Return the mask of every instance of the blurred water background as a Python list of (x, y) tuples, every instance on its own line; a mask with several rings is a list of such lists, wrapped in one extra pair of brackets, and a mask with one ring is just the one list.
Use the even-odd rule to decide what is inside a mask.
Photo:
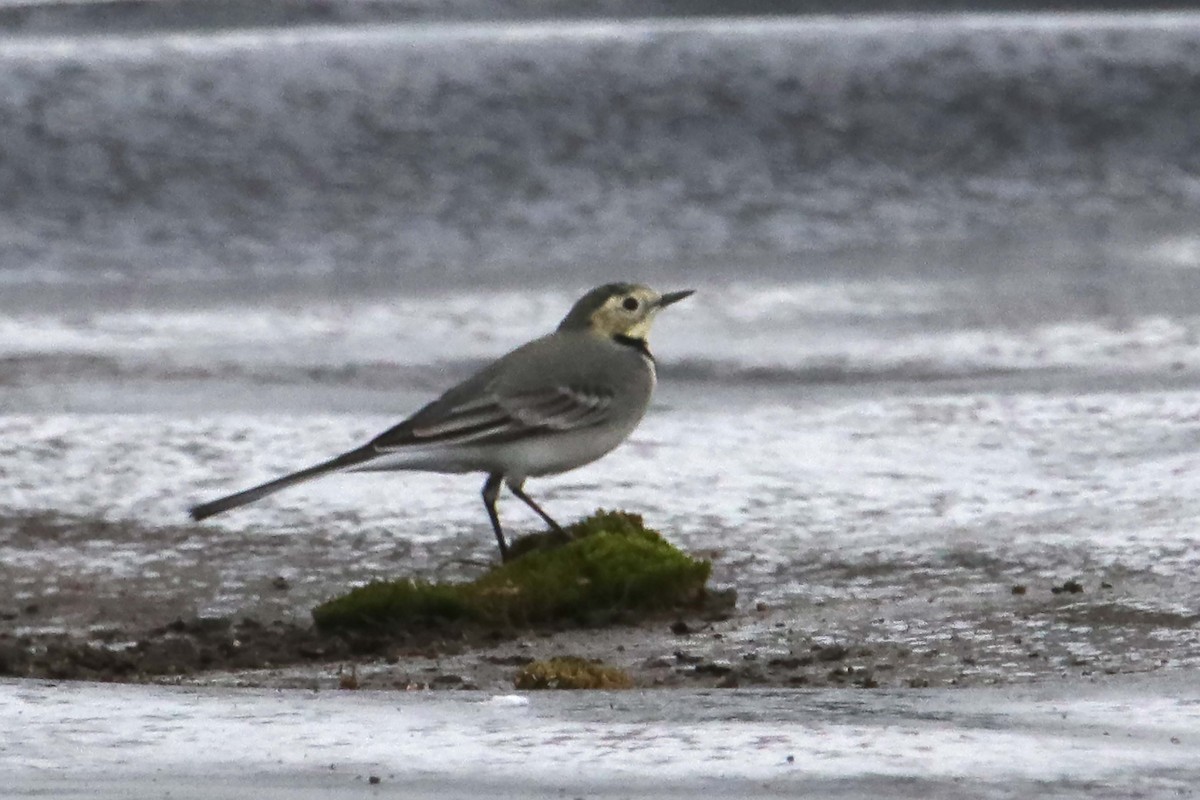
[[(479, 293), (546, 306), (544, 321), (506, 302), (486, 304), (483, 315), (511, 315), (514, 329), (488, 318), (475, 334), (508, 344), (553, 318), (580, 289), (615, 276), (713, 286), (670, 362), (706, 360), (728, 370), (844, 366), (891, 371), (897, 336), (970, 333), (960, 346), (913, 353), (924, 375), (1105, 360), (1093, 341), (1059, 343), (1041, 354), (1006, 345), (1049, 323), (1106, 331), (1119, 345), (1143, 335), (1183, 340), (1200, 251), (1193, 220), (1200, 189), (1200, 18), (1181, 14), (1130, 16), (951, 16), (594, 21), (301, 27), (116, 35), (8, 36), (0, 50), (1, 277), (9, 330), (0, 342), (9, 363), (40, 372), (58, 371), (120, 370), (158, 338), (171, 346), (136, 365), (140, 373), (172, 367), (205, 341), (194, 325), (226, 340), (223, 354), (187, 366), (236, 372), (266, 340), (249, 314), (234, 325), (220, 311), (237, 305), (282, 318), (258, 323), (291, 341), (308, 325), (335, 324), (293, 313), (414, 302), (411, 308), (347, 324), (360, 332), (380, 325), (385, 348), (284, 354), (315, 367), (348, 368), (367, 357), (404, 366), (440, 360), (438, 322), (479, 314), (449, 298)], [(738, 342), (721, 323), (737, 316)]]

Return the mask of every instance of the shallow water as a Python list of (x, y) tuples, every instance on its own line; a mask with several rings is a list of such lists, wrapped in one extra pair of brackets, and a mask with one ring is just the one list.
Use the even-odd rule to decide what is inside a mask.
[(0, 712), (21, 722), (22, 736), (4, 746), (7, 790), (13, 796), (80, 796), (81, 785), (92, 798), (149, 796), (360, 797), (372, 775), (380, 779), (372, 796), (505, 797), (603, 796), (662, 797), (699, 793), (730, 796), (909, 797), (1017, 797), (1032, 793), (1064, 798), (1188, 796), (1200, 778), (1193, 752), (1200, 729), (1200, 699), (1192, 682), (1156, 680), (1083, 687), (900, 693), (745, 692), (741, 693), (545, 693), (529, 696), (472, 693), (268, 692), (0, 682)]
[[(101, 290), (134, 279), (139, 295), (163, 287), (238, 280), (241, 287), (306, 280), (334, 288), (466, 286), (480, 281), (509, 287), (628, 268), (658, 278), (678, 272), (726, 274), (749, 262), (756, 273), (772, 262), (791, 279), (809, 272), (793, 256), (880, 245), (892, 256), (912, 243), (1037, 235), (1103, 245), (1141, 231), (1189, 230), (1196, 198), (1197, 50), (1200, 22), (1195, 14), (1048, 15), (598, 21), (569, 23), (383, 25), (112, 36), (7, 37), (0, 41), (0, 129), (7, 153), (0, 174), (9, 190), (0, 227), (6, 293), (32, 304), (58, 286), (83, 281)], [(894, 273), (890, 256), (874, 274)]]

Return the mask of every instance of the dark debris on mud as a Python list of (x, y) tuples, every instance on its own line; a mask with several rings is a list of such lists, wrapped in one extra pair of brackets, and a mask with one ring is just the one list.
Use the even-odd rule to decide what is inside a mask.
[(150, 680), (161, 676), (186, 676), (206, 671), (250, 669), (331, 660), (376, 652), (379, 644), (342, 637), (324, 637), (309, 628), (283, 622), (263, 623), (250, 619), (235, 621), (229, 618), (200, 618), (178, 621), (137, 634), (126, 634), (112, 628), (88, 640), (66, 634), (5, 635), (0, 640), (0, 673), (7, 676), (110, 681)]
[[(343, 630), (327, 633), (316, 626), (276, 620), (265, 622), (250, 618), (198, 617), (174, 621), (136, 633), (111, 626), (85, 636), (67, 633), (0, 633), (0, 676), (65, 680), (91, 680), (109, 682), (146, 682), (219, 673), (377, 661), (392, 664), (414, 659), (441, 660), (471, 652), (484, 653), (500, 644), (520, 639), (544, 641), (570, 628), (557, 626), (521, 627), (484, 626), (468, 622), (375, 631)], [(736, 595), (713, 591), (710, 602), (695, 609), (697, 624), (728, 618)], [(521, 666), (534, 659), (526, 655), (485, 655), (478, 660), (498, 666)], [(472, 681), (432, 681), (444, 688), (470, 688)], [(637, 626), (625, 626), (630, 636), (637, 636)]]
[[(111, 682), (157, 682), (219, 674), (347, 664), (345, 674), (339, 669), (338, 688), (400, 685), (448, 689), (475, 688), (488, 681), (455, 673), (451, 662), (461, 657), (496, 674), (517, 674), (543, 651), (563, 646), (547, 644), (556, 634), (553, 630), (462, 629), (438, 634), (428, 630), (406, 633), (368, 634), (344, 631), (332, 636), (312, 627), (288, 623), (211, 617), (178, 620), (131, 637), (113, 628), (86, 640), (66, 634), (0, 634), (0, 676)], [(645, 659), (627, 667), (637, 686), (702, 686), (725, 688), (744, 686), (876, 686), (875, 669), (858, 664), (870, 650), (836, 645), (815, 645), (803, 655), (762, 659), (752, 658), (724, 659), (677, 650), (670, 656)], [(414, 660), (445, 664), (446, 671), (425, 677), (422, 682), (371, 679), (357, 670), (357, 665), (403, 665)], [(644, 628), (608, 629), (609, 634), (634, 638), (670, 633), (670, 627), (658, 625), (653, 632)], [(507, 653), (492, 652), (504, 644), (533, 649)], [(263, 684), (292, 685), (298, 681), (262, 678)], [(620, 659), (626, 646), (617, 644), (610, 655)], [(699, 617), (690, 624), (695, 631), (704, 627), (706, 621)]]

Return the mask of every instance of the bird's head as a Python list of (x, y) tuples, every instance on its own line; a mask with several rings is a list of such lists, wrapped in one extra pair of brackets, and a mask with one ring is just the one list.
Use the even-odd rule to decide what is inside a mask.
[(646, 286), (627, 283), (611, 283), (593, 289), (577, 301), (558, 327), (558, 331), (589, 331), (605, 337), (622, 337), (645, 342), (654, 319), (659, 310), (691, 295), (694, 289), (661, 294)]

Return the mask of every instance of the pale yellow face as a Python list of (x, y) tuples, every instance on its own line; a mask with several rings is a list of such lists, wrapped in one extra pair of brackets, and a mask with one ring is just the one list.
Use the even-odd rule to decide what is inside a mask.
[(615, 294), (607, 299), (590, 317), (591, 329), (595, 332), (607, 337), (622, 335), (643, 340), (647, 338), (654, 318), (661, 307), (661, 295), (648, 287), (634, 286), (626, 291)]

